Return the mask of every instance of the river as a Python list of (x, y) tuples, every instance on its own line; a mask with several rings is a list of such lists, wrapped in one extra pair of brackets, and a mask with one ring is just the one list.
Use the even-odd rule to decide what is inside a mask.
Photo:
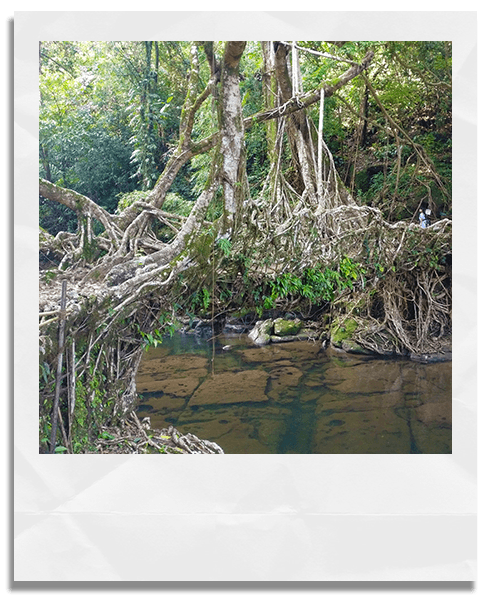
[(226, 454), (301, 453), (381, 453), (451, 453), (451, 362), (424, 364), (398, 358), (390, 359), (348, 354), (329, 348), (324, 351), (317, 342), (292, 342), (256, 347), (245, 334), (221, 336), (213, 343), (192, 335), (176, 334), (159, 345), (146, 351), (137, 375), (137, 388), (141, 401), (137, 411), (140, 418), (150, 415), (152, 428), (165, 428), (171, 423), (182, 433), (191, 433), (219, 444)]

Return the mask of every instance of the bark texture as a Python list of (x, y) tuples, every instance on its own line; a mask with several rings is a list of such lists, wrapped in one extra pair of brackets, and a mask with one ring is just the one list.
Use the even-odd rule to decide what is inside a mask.
[(225, 212), (224, 225), (224, 230), (231, 230), (234, 226), (243, 201), (243, 193), (245, 170), (244, 141), (244, 129), (241, 106), (241, 97), (239, 87), (239, 73), (238, 68), (240, 60), (247, 42), (227, 42), (224, 53), (222, 75), (222, 121), (221, 125), (222, 181), (224, 196), (224, 208)]

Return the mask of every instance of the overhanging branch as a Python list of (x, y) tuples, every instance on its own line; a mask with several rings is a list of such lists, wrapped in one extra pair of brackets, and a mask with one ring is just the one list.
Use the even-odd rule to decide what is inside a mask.
[(46, 180), (39, 178), (39, 194), (45, 198), (59, 203), (71, 209), (80, 215), (89, 216), (93, 217), (100, 221), (113, 242), (118, 244), (118, 238), (117, 233), (122, 234), (116, 227), (113, 221), (113, 216), (100, 206), (89, 198), (73, 190), (60, 187)]
[[(341, 62), (343, 62), (354, 65), (359, 65), (353, 61), (343, 57), (339, 57), (325, 52), (321, 52), (302, 47), (296, 45), (297, 50), (309, 53), (315, 55), (320, 56)], [(290, 47), (294, 45), (288, 42), (282, 41), (280, 43)]]
[(367, 68), (371, 62), (374, 54), (371, 50), (365, 57), (361, 64), (356, 64), (349, 69), (331, 84), (326, 83), (312, 91), (292, 98), (280, 106), (275, 108), (260, 112), (244, 120), (244, 127), (248, 128), (257, 123), (291, 114), (318, 102), (321, 96), (321, 89), (324, 89), (324, 97), (330, 97), (337, 91), (343, 87)]
[[(280, 106), (274, 108), (259, 112), (243, 120), (244, 128), (248, 129), (256, 124), (288, 115), (307, 107), (319, 101), (321, 94), (323, 88), (325, 97), (330, 97), (337, 91), (343, 87), (350, 81), (356, 77), (368, 67), (373, 59), (374, 53), (369, 51), (360, 65), (356, 63), (331, 84), (326, 83), (312, 91), (292, 98)], [(191, 143), (191, 150), (192, 156), (205, 152), (217, 144), (221, 135), (217, 132), (200, 141)]]

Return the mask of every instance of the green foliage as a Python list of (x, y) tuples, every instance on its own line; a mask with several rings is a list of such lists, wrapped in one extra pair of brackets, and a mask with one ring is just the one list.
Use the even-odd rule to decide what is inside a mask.
[(40, 370), (40, 375), (46, 384), (48, 384), (48, 378), (49, 378), (51, 374), (51, 370), (49, 365), (47, 362), (43, 362), (39, 364)]
[[(39, 130), (40, 160), (40, 176), (88, 196), (111, 212), (117, 209), (117, 197), (134, 190), (151, 188), (164, 167), (171, 145), (178, 137), (178, 122), (181, 103), (185, 93), (188, 44), (171, 42), (42, 42), (41, 55)], [(76, 217), (68, 208), (40, 199), (40, 223), (51, 233), (76, 230)], [(176, 190), (190, 200), (195, 199), (191, 183), (185, 181), (189, 169), (183, 169), (175, 182)]]
[(154, 328), (149, 333), (143, 330), (138, 323), (135, 324), (135, 328), (139, 337), (141, 338), (144, 350), (146, 351), (151, 347), (157, 347), (163, 340), (164, 336), (169, 335), (171, 338), (180, 326), (180, 323), (175, 318), (172, 312), (165, 311), (159, 316), (158, 321), (161, 327)]
[(416, 232), (410, 232), (406, 245), (406, 249), (403, 258), (404, 266), (410, 268), (433, 269), (441, 271), (445, 270), (446, 260), (446, 248), (442, 248), (443, 242), (435, 236), (429, 237), (425, 235), (427, 231), (420, 230)]
[(159, 168), (158, 155), (161, 154), (162, 148), (158, 133), (173, 98), (169, 96), (164, 103), (155, 91), (151, 91), (154, 78), (151, 73), (136, 84), (130, 95), (128, 111), (131, 116), (129, 124), (134, 133), (130, 139), (133, 149), (131, 156), (131, 164), (135, 165), (136, 169), (132, 176), (138, 180), (141, 187), (148, 190), (154, 186), (159, 175)]
[(278, 276), (263, 287), (258, 287), (254, 292), (255, 301), (261, 302), (261, 308), (267, 310), (275, 307), (278, 300), (283, 300), (297, 298), (315, 304), (334, 301), (337, 293), (346, 288), (352, 289), (354, 285), (367, 270), (359, 264), (355, 263), (348, 257), (344, 257), (336, 269), (313, 267), (306, 268), (301, 276), (290, 273), (285, 273)]
[(184, 198), (180, 194), (173, 192), (169, 192), (166, 196), (164, 204), (163, 209), (168, 212), (183, 216), (189, 216), (194, 204), (193, 202)]
[(142, 338), (143, 346), (146, 351), (151, 347), (157, 347), (159, 343), (161, 343), (163, 336), (162, 332), (158, 329), (156, 329), (151, 332), (145, 332), (140, 328), (139, 324), (136, 324), (136, 328), (139, 335)]
[(270, 168), (270, 158), (267, 150), (266, 129), (259, 127), (253, 127), (245, 133), (247, 156), (247, 163), (246, 167), (249, 186), (252, 197), (256, 197), (261, 190), (263, 182), (267, 175)]
[(340, 285), (340, 289), (349, 288), (353, 288), (354, 283), (358, 281), (361, 276), (366, 273), (366, 269), (359, 264), (352, 261), (349, 257), (346, 256), (342, 258), (339, 267)]
[(138, 201), (145, 202), (148, 194), (148, 192), (146, 191), (135, 190), (127, 193), (122, 193), (117, 196), (118, 200), (116, 213), (122, 213), (124, 209)]
[[(40, 145), (40, 172), (43, 177), (87, 195), (113, 213), (122, 194), (152, 188), (178, 140), (180, 111), (186, 94), (190, 42), (147, 42), (43, 42), (41, 48), (39, 141)], [(451, 43), (443, 41), (372, 41), (335, 44), (323, 41), (299, 41), (299, 46), (360, 62), (368, 50), (375, 50), (375, 59), (369, 74), (383, 108), (408, 134), (430, 159), (444, 186), (443, 191), (429, 170), (419, 167), (412, 145), (402, 138), (402, 171), (399, 183), (397, 168), (398, 149), (390, 124), (372, 96), (368, 95), (368, 119), (366, 135), (355, 161), (363, 166), (364, 178), (353, 183), (363, 202), (382, 207), (385, 217), (393, 219), (407, 218), (429, 192), (440, 213), (450, 214), (451, 168)], [(324, 137), (333, 153), (336, 165), (345, 182), (352, 175), (360, 108), (365, 97), (365, 83), (361, 75), (324, 102)], [(262, 55), (260, 42), (248, 42), (240, 64), (240, 87), (244, 117), (263, 109)], [(247, 176), (252, 197), (257, 196), (269, 169), (265, 126), (255, 126), (245, 131), (247, 152)], [(202, 153), (182, 168), (171, 189), (185, 200), (194, 201), (207, 184), (212, 162), (211, 153)], [(347, 68), (347, 64), (322, 56), (299, 52), (304, 92), (315, 89), (322, 83), (335, 81)], [(55, 234), (62, 230), (75, 231), (76, 219), (69, 209), (40, 199), (40, 220), (49, 232)], [(193, 140), (200, 140), (218, 129), (218, 92), (205, 101), (195, 118)], [(207, 218), (214, 220), (222, 215), (222, 201), (218, 196), (209, 207)], [(202, 89), (209, 74), (207, 62), (200, 48)], [(315, 103), (307, 110), (317, 125), (319, 106)], [(383, 168), (373, 177), (365, 175), (370, 166), (379, 167)], [(224, 43), (216, 42), (214, 46), (217, 57), (224, 47)], [(286, 143), (283, 158), (290, 163), (290, 150)]]
[[(124, 112), (125, 105), (123, 80), (118, 79), (120, 63), (115, 59), (113, 45), (109, 43), (75, 42), (43, 42), (41, 49), (40, 101), (39, 121), (40, 175), (49, 180), (88, 196), (109, 210), (115, 211), (115, 198), (118, 193), (131, 190), (130, 146), (129, 142), (130, 132)], [(40, 221), (51, 234), (63, 230), (73, 231), (77, 225), (73, 213), (63, 207), (57, 207), (52, 203), (40, 202)]]
[(212, 163), (212, 156), (208, 153), (204, 153), (191, 158), (191, 169), (190, 182), (193, 186), (194, 194), (197, 196), (204, 190), (207, 185)]
[(211, 291), (206, 287), (202, 287), (196, 291), (191, 294), (190, 299), (190, 309), (193, 313), (198, 314), (204, 314), (208, 311), (210, 304), (212, 296)]
[(231, 253), (232, 244), (230, 240), (226, 238), (218, 238), (216, 242), (217, 247), (221, 250), (225, 257), (230, 257)]
[(216, 193), (214, 197), (209, 204), (206, 214), (206, 220), (213, 222), (217, 220), (222, 216), (224, 211), (224, 207), (222, 195), (222, 191), (220, 188)]
[(163, 312), (160, 316), (158, 320), (163, 329), (161, 335), (159, 330), (154, 330), (157, 336), (168, 334), (171, 338), (173, 336), (176, 330), (180, 327), (180, 323), (176, 320), (175, 315), (175, 310), (172, 312)]

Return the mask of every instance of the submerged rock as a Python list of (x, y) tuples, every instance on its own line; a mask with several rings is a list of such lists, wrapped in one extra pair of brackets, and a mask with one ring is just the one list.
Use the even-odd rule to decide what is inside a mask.
[(355, 354), (364, 354), (369, 355), (373, 353), (367, 349), (363, 347), (355, 341), (350, 339), (344, 339), (341, 344), (341, 347), (344, 351)]
[(225, 372), (221, 374), (217, 374), (203, 382), (201, 386), (194, 393), (189, 402), (189, 406), (227, 404), (231, 404), (249, 402), (264, 402), (268, 401), (265, 391), (268, 379), (268, 374), (262, 370), (255, 369), (238, 372)]
[(160, 396), (155, 396), (151, 397), (148, 401), (150, 403), (151, 409), (146, 412), (150, 415), (154, 410), (161, 414), (166, 414), (172, 411), (178, 410), (182, 410), (186, 403), (186, 398), (182, 396), (175, 396), (164, 394)]
[(199, 355), (191, 354), (164, 356), (160, 358), (151, 358), (151, 354), (148, 353), (149, 359), (143, 360), (139, 368), (137, 376), (137, 384), (145, 382), (149, 380), (161, 380), (169, 378), (192, 376), (200, 377), (207, 372), (208, 363), (208, 359)]
[(295, 342), (300, 341), (308, 341), (312, 339), (316, 339), (317, 335), (316, 331), (309, 328), (307, 329), (300, 330), (298, 334), (294, 335), (284, 335), (280, 336), (276, 335), (271, 335), (269, 340), (273, 343)]
[(425, 364), (432, 363), (445, 362), (452, 361), (452, 351), (443, 351), (445, 352), (431, 353), (427, 353), (423, 354), (419, 353), (410, 353), (409, 357), (412, 361), (421, 363)]
[[(275, 400), (279, 400), (282, 393), (294, 388), (296, 388), (299, 382), (303, 376), (303, 372), (299, 369), (292, 366), (285, 366), (283, 367), (274, 369), (270, 374), (270, 386), (269, 397)], [(284, 399), (285, 402), (294, 402), (294, 396), (289, 394)]]
[(264, 364), (281, 362), (282, 365), (285, 362), (291, 365), (292, 354), (286, 349), (280, 346), (272, 345), (267, 345), (266, 347), (256, 348), (249, 348), (238, 350), (238, 354), (243, 358), (246, 363), (257, 363)]

